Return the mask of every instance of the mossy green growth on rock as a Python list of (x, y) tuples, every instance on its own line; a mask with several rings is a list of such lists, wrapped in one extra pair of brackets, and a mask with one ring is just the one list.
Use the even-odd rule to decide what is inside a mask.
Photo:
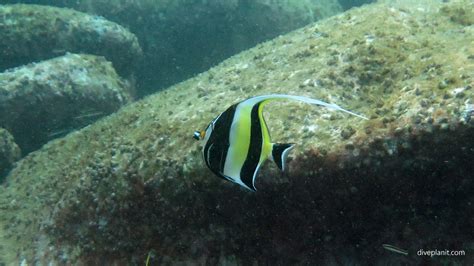
[[(0, 190), (0, 244), (0, 261), (7, 263), (23, 261), (42, 264), (50, 262), (96, 264), (105, 261), (118, 264), (143, 263), (150, 252), (156, 255), (153, 262), (160, 264), (187, 263), (220, 264), (233, 262), (243, 264), (303, 264), (324, 265), (342, 263), (385, 265), (391, 263), (453, 262), (463, 264), (470, 262), (473, 256), (423, 258), (414, 254), (422, 247), (449, 247), (454, 250), (472, 250), (471, 217), (465, 214), (474, 212), (473, 156), (474, 119), (473, 102), (474, 91), (473, 30), (440, 15), (439, 9), (398, 8), (377, 4), (363, 7), (303, 28), (232, 57), (211, 70), (129, 106), (89, 127), (52, 142), (21, 160), (7, 177), (7, 185)], [(281, 93), (303, 95), (324, 100), (370, 117), (367, 121), (338, 112), (289, 102), (270, 104), (265, 108), (265, 116), (274, 142), (290, 142), (298, 144), (291, 153), (288, 172), (280, 173), (270, 162), (264, 165), (257, 179), (258, 192), (250, 193), (213, 175), (205, 166), (200, 153), (201, 148), (192, 138), (193, 130), (204, 128), (212, 119), (232, 104), (251, 96), (269, 93)], [(381, 246), (388, 243), (407, 249), (410, 256), (394, 256)]]
[(468, 3), (464, 2), (458, 2), (451, 5), (442, 7), (441, 9), (441, 13), (445, 15), (449, 16), (450, 20), (455, 23), (458, 23), (464, 26), (470, 26), (474, 24), (474, 3), (472, 2)]

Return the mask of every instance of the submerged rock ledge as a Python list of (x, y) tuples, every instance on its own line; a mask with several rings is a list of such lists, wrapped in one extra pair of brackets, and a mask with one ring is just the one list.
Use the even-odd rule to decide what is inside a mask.
[(121, 26), (98, 16), (94, 16), (68, 9), (37, 5), (16, 4), (12, 5), (0, 5), (0, 54), (0, 71), (25, 64), (52, 58), (63, 55), (67, 52), (76, 53), (86, 53), (104, 56), (114, 64), (114, 68), (122, 75), (128, 75), (133, 71), (133, 67), (142, 54), (137, 37)]
[(102, 57), (90, 55), (68, 54), (56, 58), (7, 70), (0, 74), (0, 125), (9, 131), (14, 137), (16, 142), (25, 154), (39, 148), (48, 141), (90, 124), (94, 121), (115, 111), (132, 100), (131, 87), (129, 83), (118, 76), (111, 64)]
[[(50, 261), (92, 264), (109, 263), (143, 263), (148, 255), (160, 265), (179, 262), (248, 264), (305, 263), (336, 265), (344, 262), (377, 264), (446, 261), (447, 257), (422, 257), (414, 255), (417, 250), (435, 247), (466, 251), (466, 256), (448, 258), (461, 264), (472, 260), (473, 233), (466, 230), (472, 228), (473, 192), (474, 109), (473, 105), (474, 67), (473, 28), (452, 19), (452, 12), (463, 12), (464, 3), (442, 4), (449, 14), (437, 8), (427, 10), (392, 7), (380, 4), (363, 7), (306, 27), (237, 55), (205, 73), (131, 105), (89, 127), (52, 142), (23, 159), (9, 175), (0, 195), (0, 261), (7, 263), (22, 261), (44, 263)], [(258, 193), (251, 193), (211, 175), (202, 161), (199, 146), (191, 137), (193, 130), (205, 127), (211, 119), (232, 103), (250, 96), (267, 93), (300, 94), (332, 102), (372, 118), (368, 121), (319, 108), (291, 103), (273, 104), (266, 108), (266, 119), (275, 142), (293, 142), (298, 144), (292, 154), (289, 171), (281, 175), (270, 162), (264, 166), (257, 181)], [(385, 242), (409, 250), (409, 256), (395, 256), (381, 247)]]

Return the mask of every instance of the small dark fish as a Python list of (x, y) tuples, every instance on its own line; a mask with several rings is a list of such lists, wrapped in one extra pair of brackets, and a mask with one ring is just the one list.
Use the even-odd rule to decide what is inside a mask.
[(91, 113), (87, 113), (77, 116), (73, 117), (73, 119), (81, 119), (94, 117), (101, 116), (105, 113), (102, 112), (95, 112)]
[(386, 244), (382, 244), (383, 248), (392, 252), (400, 254), (407, 256), (408, 255), (408, 251), (397, 247), (392, 245)]
[(294, 144), (286, 144), (272, 143), (268, 129), (263, 116), (263, 108), (266, 103), (276, 100), (293, 100), (326, 107), (342, 111), (361, 118), (368, 119), (365, 117), (344, 109), (334, 104), (330, 104), (322, 101), (301, 96), (297, 96), (276, 94), (253, 97), (230, 106), (228, 109), (212, 120), (205, 130), (194, 132), (194, 138), (205, 142), (202, 151), (205, 163), (212, 172), (223, 179), (236, 183), (252, 191), (256, 191), (255, 184), (255, 179), (260, 166), (269, 158), (273, 160), (282, 171), (285, 169), (285, 162), (289, 152), (294, 146)]
[(52, 50), (53, 54), (65, 54), (66, 52), (66, 50), (64, 49), (54, 49)]
[(47, 135), (48, 139), (52, 139), (65, 136), (66, 135), (75, 130), (73, 129), (67, 128), (69, 129), (64, 129), (52, 132)]

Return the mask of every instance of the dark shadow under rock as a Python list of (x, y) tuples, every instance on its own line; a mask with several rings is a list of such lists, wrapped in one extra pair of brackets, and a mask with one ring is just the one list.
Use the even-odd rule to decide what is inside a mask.
[(13, 163), (19, 160), (21, 155), (21, 151), (18, 146), (14, 141), (13, 136), (6, 130), (0, 127), (0, 184), (2, 181), (4, 176), (7, 172), (12, 167)]

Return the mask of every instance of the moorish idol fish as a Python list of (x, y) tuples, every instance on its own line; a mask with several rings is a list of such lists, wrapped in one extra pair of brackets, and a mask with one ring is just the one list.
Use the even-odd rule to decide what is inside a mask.
[(365, 117), (344, 109), (335, 104), (330, 104), (322, 101), (301, 96), (286, 95), (278, 94), (272, 94), (253, 97), (232, 105), (225, 111), (212, 120), (204, 131), (194, 131), (194, 138), (198, 140), (204, 140), (204, 145), (202, 151), (205, 163), (213, 173), (222, 178), (236, 183), (252, 191), (256, 191), (255, 184), (255, 179), (258, 171), (263, 162), (268, 158), (272, 159), (276, 164), (280, 170), (285, 171), (285, 161), (289, 152), (294, 146), (294, 144), (286, 144), (272, 143), (268, 129), (263, 116), (263, 108), (266, 103), (276, 100), (294, 100), (339, 110), (361, 118), (368, 119)]

